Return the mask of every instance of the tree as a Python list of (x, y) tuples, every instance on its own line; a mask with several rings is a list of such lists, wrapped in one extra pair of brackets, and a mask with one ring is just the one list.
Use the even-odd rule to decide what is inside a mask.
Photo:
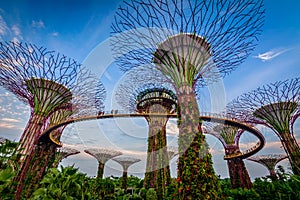
[(94, 148), (92, 149), (88, 149), (84, 150), (84, 152), (92, 156), (97, 159), (98, 163), (97, 179), (102, 179), (103, 177), (104, 171), (104, 167), (106, 162), (114, 157), (121, 155), (123, 154), (119, 151), (114, 150), (109, 148)]
[[(131, 70), (126, 73), (117, 88), (116, 93), (116, 97), (117, 103), (130, 112), (162, 114), (170, 114), (176, 112), (177, 104), (177, 98), (174, 92), (175, 91), (172, 86), (160, 71), (145, 67), (142, 69)], [(165, 188), (170, 184), (170, 177), (169, 160), (167, 150), (166, 125), (168, 121), (168, 116), (145, 116), (149, 126), (148, 133), (148, 140), (147, 159), (144, 183), (144, 188), (155, 188), (156, 191), (159, 198), (164, 198)]]
[(299, 104), (300, 100), (300, 77), (288, 80), (280, 81), (265, 85), (242, 95), (230, 102), (227, 108), (229, 113), (233, 113), (239, 120), (250, 123), (257, 124), (261, 124), (270, 128), (274, 131), (279, 138), (288, 156), (294, 174), (299, 175), (300, 173), (300, 148), (294, 136), (293, 129), (294, 123), (300, 114)]
[[(222, 144), (225, 150), (225, 157), (229, 155), (236, 154), (241, 152), (239, 146), (239, 140), (244, 130), (239, 129), (238, 127), (234, 127), (229, 125), (220, 125), (222, 124), (217, 125), (210, 123), (205, 122), (205, 133), (210, 134), (216, 137)], [(250, 179), (249, 175), (243, 160), (242, 158), (234, 158), (236, 157), (227, 159), (227, 163), (228, 167), (229, 175), (231, 182), (231, 186), (233, 189), (236, 188), (244, 188), (249, 189), (253, 187), (252, 183)]]
[(264, 13), (262, 1), (258, 0), (250, 0), (242, 1), (234, 0), (230, 1), (220, 0), (202, 1), (184, 0), (132, 0), (125, 1), (115, 14), (115, 20), (112, 26), (112, 47), (118, 62), (123, 70), (127, 70), (151, 64), (153, 68), (159, 69), (172, 83), (176, 90), (179, 112), (179, 137), (178, 141), (179, 147), (178, 178), (178, 191), (180, 199), (206, 199), (210, 198), (217, 199), (218, 193), (217, 179), (212, 166), (211, 156), (203, 134), (201, 130), (201, 121), (199, 121), (199, 110), (196, 98), (196, 88), (203, 83), (214, 80), (221, 74), (226, 75), (246, 59), (250, 52), (254, 49), (257, 36), (263, 23)]
[(111, 159), (117, 162), (121, 165), (122, 165), (123, 169), (122, 184), (121, 188), (125, 190), (126, 192), (127, 186), (127, 175), (128, 171), (127, 173), (129, 167), (134, 164), (142, 160), (136, 158), (130, 157), (116, 157)]
[[(47, 121), (51, 114), (61, 109), (71, 110), (73, 113), (75, 106), (71, 103), (78, 100), (78, 96), (81, 100), (82, 106), (87, 98), (96, 87), (94, 84), (95, 80), (91, 73), (74, 60), (53, 51), (50, 51), (45, 48), (25, 43), (8, 42), (4, 43), (0, 42), (0, 49), (1, 53), (0, 58), (0, 82), (3, 87), (17, 96), (22, 101), (30, 105), (31, 109), (30, 117), (26, 127), (20, 138), (18, 149), (20, 149), (21, 156), (19, 160), (20, 169), (15, 178), (17, 184), (16, 193), (16, 199), (19, 199), (24, 186), (24, 181), (28, 176), (29, 173), (34, 174), (29, 176), (35, 176), (36, 172), (31, 166), (35, 163), (34, 158), (39, 152), (40, 148), (38, 142), (42, 132), (47, 126)], [(28, 182), (27, 187), (32, 186)]]
[(275, 171), (275, 166), (281, 161), (289, 157), (287, 155), (273, 154), (266, 154), (268, 155), (263, 155), (253, 156), (247, 159), (261, 164), (265, 166), (268, 170), (270, 174), (271, 179), (277, 180), (278, 178)]

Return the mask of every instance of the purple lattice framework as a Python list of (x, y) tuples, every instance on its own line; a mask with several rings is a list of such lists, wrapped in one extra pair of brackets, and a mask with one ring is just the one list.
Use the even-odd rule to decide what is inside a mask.
[[(118, 86), (115, 94), (117, 103), (130, 112), (146, 113), (169, 114), (175, 113), (177, 108), (177, 98), (174, 92), (174, 89), (163, 74), (157, 70), (149, 68), (144, 68), (142, 69), (131, 70), (126, 73)], [(166, 125), (168, 121), (168, 117), (166, 116), (161, 117), (145, 116), (149, 126), (148, 135), (148, 140), (147, 159), (145, 176), (144, 181), (144, 186), (147, 188), (152, 187), (164, 191), (166, 186), (168, 186), (170, 182), (170, 176), (169, 161), (167, 151), (166, 129)]]
[(126, 190), (127, 188), (127, 180), (128, 168), (132, 165), (136, 163), (141, 161), (141, 159), (131, 157), (127, 157), (123, 156), (125, 157), (116, 157), (111, 159), (117, 162), (121, 165), (122, 165), (123, 169), (122, 181), (122, 185), (121, 188)]
[(88, 149), (84, 150), (84, 152), (92, 156), (97, 159), (98, 163), (98, 167), (97, 176), (98, 179), (102, 179), (103, 178), (104, 170), (105, 163), (109, 160), (117, 156), (123, 155), (122, 154), (122, 152), (113, 149), (107, 148), (90, 148), (92, 149)]
[(50, 115), (60, 109), (72, 110), (72, 113), (77, 113), (81, 109), (87, 109), (87, 105), (92, 105), (86, 102), (91, 102), (91, 95), (94, 94), (96, 80), (89, 70), (84, 68), (74, 60), (66, 57), (67, 56), (31, 44), (10, 42), (2, 43), (1, 41), (0, 46), (0, 82), (3, 87), (14, 94), (22, 101), (29, 104), (31, 108), (31, 114), (29, 120), (20, 140), (19, 148), (22, 154), (20, 161), (20, 170), (15, 179), (17, 183), (16, 198), (19, 199), (22, 193), (22, 189), (24, 185), (24, 180), (27, 176), (31, 161), (34, 157), (40, 135), (47, 126)]
[(271, 178), (276, 179), (274, 180), (278, 179), (278, 178), (275, 171), (275, 166), (281, 161), (289, 157), (287, 155), (279, 154), (268, 154), (266, 155), (261, 155), (253, 156), (247, 159), (258, 163), (264, 165), (268, 170)]
[[(179, 108), (180, 106), (179, 146), (178, 178), (179, 198), (185, 198), (200, 199), (204, 196), (209, 196), (217, 199), (215, 190), (217, 180), (214, 174), (208, 149), (204, 136), (199, 128), (202, 124), (198, 121), (199, 113), (195, 91), (200, 86), (230, 72), (243, 62), (254, 48), (264, 20), (263, 0), (247, 0), (243, 1), (235, 0), (228, 1), (222, 0), (201, 1), (187, 0), (127, 0), (117, 10), (112, 28), (112, 49), (121, 68), (126, 71), (132, 68), (142, 67), (149, 64), (158, 69), (170, 80), (175, 88)], [(201, 155), (199, 159), (200, 149), (202, 150)]]
[[(231, 155), (233, 155), (241, 153), (239, 146), (239, 140), (241, 136), (244, 132), (244, 130), (228, 125), (220, 125), (222, 124), (217, 125), (213, 123), (208, 122), (204, 122), (204, 132), (211, 135), (215, 136), (222, 144), (225, 150), (225, 157), (231, 157)], [(229, 172), (229, 176), (231, 181), (231, 187), (234, 188), (248, 188), (246, 189), (252, 188), (252, 183), (248, 172), (245, 166), (244, 162), (242, 158), (236, 158), (234, 157), (230, 159), (227, 159), (227, 163)]]
[(294, 136), (293, 129), (294, 123), (300, 114), (300, 77), (288, 80), (275, 82), (261, 87), (248, 93), (243, 94), (228, 104), (227, 112), (233, 113), (239, 120), (247, 122), (265, 125), (273, 130), (277, 135), (279, 137), (284, 148), (289, 157), (292, 168), (294, 174), (300, 174), (300, 148)]

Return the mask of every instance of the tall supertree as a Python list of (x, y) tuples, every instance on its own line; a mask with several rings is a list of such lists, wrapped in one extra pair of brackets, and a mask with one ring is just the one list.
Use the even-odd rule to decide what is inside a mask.
[[(116, 100), (121, 106), (131, 112), (146, 113), (168, 114), (176, 112), (177, 102), (177, 97), (175, 96), (173, 87), (162, 74), (160, 71), (149, 68), (143, 68), (129, 71), (125, 74), (116, 91)], [(147, 159), (144, 183), (144, 188), (155, 188), (156, 191), (159, 198), (164, 198), (165, 190), (166, 186), (168, 186), (170, 182), (170, 175), (169, 162), (167, 150), (166, 125), (168, 121), (168, 117), (150, 116), (144, 116), (148, 123), (149, 130), (148, 131), (148, 140)]]
[(117, 156), (119, 156), (123, 154), (119, 151), (114, 150), (109, 148), (91, 148), (93, 149), (88, 149), (84, 150), (84, 152), (92, 156), (97, 159), (98, 163), (97, 179), (101, 179), (103, 178), (104, 170), (105, 163), (109, 160)]
[(293, 173), (300, 176), (300, 148), (294, 136), (293, 129), (294, 123), (300, 114), (300, 78), (295, 78), (282, 81), (279, 81), (262, 86), (257, 89), (239, 96), (239, 97), (228, 104), (228, 112), (234, 113), (239, 120), (251, 123), (260, 124), (264, 125), (272, 129), (278, 136), (289, 158)]
[(29, 120), (25, 129), (21, 136), (18, 148), (21, 153), (21, 157), (19, 161), (20, 166), (20, 170), (15, 179), (17, 187), (16, 192), (16, 199), (21, 198), (22, 190), (24, 186), (24, 181), (30, 169), (30, 164), (35, 153), (39, 138), (46, 125), (47, 120), (51, 114), (60, 109), (72, 109), (72, 99), (77, 99), (79, 94), (73, 95), (73, 91), (78, 91), (86, 85), (92, 85), (90, 82), (94, 80), (94, 76), (82, 69), (81, 65), (72, 59), (60, 54), (42, 47), (38, 47), (32, 44), (11, 42), (1, 43), (0, 44), (0, 81), (3, 87), (17, 96), (22, 101), (29, 105), (31, 109)]
[(126, 190), (127, 188), (127, 180), (128, 168), (132, 165), (136, 163), (141, 161), (141, 159), (130, 157), (116, 157), (111, 159), (117, 162), (123, 167), (122, 184), (121, 188)]
[(247, 0), (243, 1), (235, 0), (201, 0), (197, 1), (191, 0), (128, 0), (117, 10), (112, 28), (112, 46), (118, 62), (123, 70), (139, 67), (151, 64), (162, 72), (166, 77), (170, 79), (176, 89), (176, 95), (178, 99), (179, 113), (179, 135), (178, 190), (178, 194), (181, 199), (218, 199), (218, 189), (217, 178), (213, 169), (211, 158), (201, 127), (201, 121), (199, 121), (199, 110), (195, 95), (199, 83), (206, 82), (213, 80), (221, 74), (226, 75), (246, 59), (256, 45), (257, 35), (261, 32), (264, 16), (263, 4), (262, 0)]
[(269, 177), (270, 175), (271, 179), (277, 180), (278, 178), (275, 171), (275, 166), (281, 161), (289, 157), (287, 155), (279, 154), (265, 154), (267, 155), (263, 155), (253, 156), (249, 158), (246, 159), (249, 160), (259, 163), (263, 165), (267, 168), (269, 172)]
[[(220, 125), (222, 124), (217, 125), (213, 123), (207, 122), (205, 122), (204, 125), (205, 126), (204, 131), (206, 133), (215, 136), (222, 144), (225, 150), (225, 157), (229, 155), (240, 153), (241, 153), (239, 146), (239, 140), (244, 130), (228, 125)], [(229, 158), (231, 159), (227, 159), (228, 170), (232, 188), (246, 188), (248, 189), (253, 187), (252, 183), (245, 165), (243, 159), (241, 158)]]

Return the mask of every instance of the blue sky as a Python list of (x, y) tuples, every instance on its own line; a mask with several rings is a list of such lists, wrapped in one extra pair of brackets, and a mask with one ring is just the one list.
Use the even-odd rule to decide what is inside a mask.
[[(114, 13), (120, 1), (116, 0), (47, 0), (43, 1), (27, 0), (0, 1), (0, 41), (16, 41), (32, 43), (59, 52), (80, 62), (93, 70), (101, 79), (108, 92), (108, 97), (106, 101), (106, 111), (116, 107), (114, 103), (112, 94), (123, 74), (114, 63), (110, 52), (108, 42)], [(225, 103), (241, 94), (257, 88), (264, 84), (300, 76), (300, 2), (296, 0), (283, 1), (274, 0), (272, 1), (265, 1), (266, 19), (262, 34), (258, 37), (260, 42), (250, 57), (233, 72), (222, 80), (221, 85), (215, 92), (225, 94), (221, 97)], [(80, 149), (101, 146), (111, 147), (120, 149), (126, 154), (134, 155), (143, 158), (146, 148), (147, 126), (143, 119), (133, 120), (134, 119), (112, 120), (83, 122), (67, 128), (64, 133), (62, 140), (66, 145)], [(29, 107), (21, 103), (11, 94), (0, 87), (0, 136), (6, 137), (12, 140), (18, 140), (25, 126), (29, 116)], [(62, 161), (64, 165), (74, 164), (79, 167), (81, 171), (92, 176), (96, 174), (96, 160), (87, 155), (82, 153)], [(221, 144), (211, 136), (207, 136), (209, 144), (212, 150), (215, 169), (223, 178), (228, 176), (226, 162), (222, 160), (223, 153)], [(268, 143), (261, 153), (282, 153), (282, 148), (276, 136), (263, 128)], [(258, 164), (245, 160), (251, 178), (267, 175), (266, 169)], [(168, 140), (171, 145), (176, 145), (177, 137), (176, 123), (173, 119), (168, 125)], [(204, 89), (199, 102), (200, 106), (206, 108), (205, 102), (211, 102), (215, 93), (210, 89)], [(109, 160), (108, 166), (112, 169), (106, 168), (105, 175), (120, 175), (121, 166)], [(145, 163), (141, 162), (128, 169), (132, 172), (137, 172), (142, 175)], [(251, 147), (251, 143), (256, 139), (245, 134), (241, 146)], [(298, 140), (300, 136), (300, 123), (298, 118), (295, 130)], [(174, 175), (176, 164), (176, 158), (172, 163)], [(281, 164), (287, 164), (284, 160)]]

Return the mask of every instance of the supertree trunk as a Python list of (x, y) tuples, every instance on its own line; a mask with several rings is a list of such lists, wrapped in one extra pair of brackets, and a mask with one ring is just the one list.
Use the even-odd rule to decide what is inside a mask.
[[(179, 137), (178, 141), (179, 149), (178, 176), (178, 185), (179, 199), (218, 199), (218, 181), (213, 168), (211, 159), (211, 155), (209, 152), (208, 145), (205, 140), (205, 137), (201, 129), (201, 122), (199, 118), (200, 114), (194, 92), (190, 86), (183, 86), (178, 89), (177, 95), (180, 112), (179, 121)], [(203, 179), (205, 177), (208, 179)]]
[(117, 157), (112, 159), (113, 160), (117, 162), (122, 165), (123, 169), (122, 182), (121, 188), (125, 190), (127, 189), (127, 178), (128, 170), (129, 166), (133, 165), (135, 163), (140, 161), (140, 159), (129, 157)]
[(300, 175), (300, 148), (294, 136), (290, 133), (279, 133), (279, 134), (281, 137), (281, 142), (284, 148), (288, 155), (291, 165), (293, 173), (297, 175)]
[(127, 175), (128, 177), (127, 173), (128, 174), (127, 170), (124, 170), (122, 176), (122, 184), (121, 188), (125, 190), (127, 189)]
[[(253, 185), (250, 178), (244, 162), (243, 159), (239, 158), (235, 158), (227, 160), (228, 170), (229, 168), (229, 174), (231, 182), (231, 187), (234, 189), (239, 187), (249, 189), (253, 187)], [(240, 152), (238, 146), (232, 146), (232, 148), (227, 148), (226, 154), (231, 154)]]
[(43, 178), (46, 172), (47, 166), (49, 166), (51, 159), (55, 154), (57, 146), (53, 144), (48, 144), (46, 143), (44, 144), (37, 145), (37, 146), (32, 154), (33, 155), (31, 159), (30, 166), (25, 179), (25, 182), (23, 190), (24, 190), (25, 194), (24, 193), (25, 198), (30, 198), (33, 192), (37, 189), (40, 182)]
[(95, 178), (99, 179), (102, 179), (103, 178), (104, 170), (105, 163), (98, 162), (98, 163), (97, 177)]
[[(166, 124), (169, 118), (161, 117), (148, 117), (147, 120), (149, 125), (148, 138), (148, 145), (147, 160), (145, 176), (144, 181), (144, 186), (147, 188), (154, 188), (157, 192), (158, 198), (164, 198), (165, 191), (165, 187), (170, 184), (169, 161), (166, 144)], [(150, 107), (149, 112), (152, 113), (164, 113), (164, 107), (158, 104), (155, 104)]]

